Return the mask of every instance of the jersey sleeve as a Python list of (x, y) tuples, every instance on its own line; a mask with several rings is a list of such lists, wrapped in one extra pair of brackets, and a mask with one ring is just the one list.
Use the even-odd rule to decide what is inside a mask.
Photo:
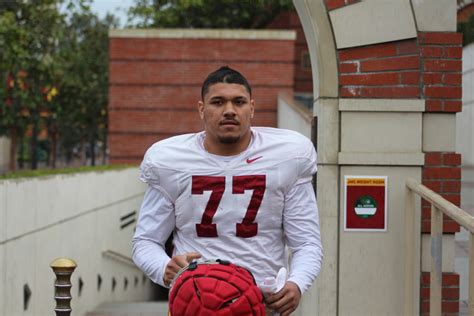
[(286, 241), (291, 253), (290, 271), (288, 280), (297, 284), (302, 294), (312, 285), (321, 268), (323, 254), (321, 241), (318, 210), (314, 191), (311, 183), (308, 182), (303, 184), (294, 186), (285, 198), (285, 206), (283, 214), (283, 226)]
[(174, 203), (176, 192), (176, 188), (172, 181), (170, 181), (170, 170), (165, 166), (161, 162), (160, 156), (163, 156), (164, 149), (157, 143), (148, 149), (140, 166), (140, 172), (139, 179), (147, 184), (151, 187), (159, 191), (168, 199)]
[(297, 165), (297, 174), (296, 185), (302, 184), (304, 183), (311, 182), (312, 176), (316, 173), (317, 169), (317, 155), (314, 147), (311, 141), (305, 139), (302, 143), (300, 149), (300, 153), (296, 159)]
[(138, 267), (154, 282), (164, 286), (163, 277), (166, 266), (170, 260), (169, 256), (165, 253), (165, 243), (175, 227), (175, 223), (174, 206), (161, 192), (152, 187), (147, 188), (141, 207), (138, 221), (132, 242), (132, 254), (133, 260)]

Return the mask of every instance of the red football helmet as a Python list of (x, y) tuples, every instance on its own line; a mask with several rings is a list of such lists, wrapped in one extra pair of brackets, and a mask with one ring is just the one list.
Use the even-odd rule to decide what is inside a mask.
[(225, 316), (265, 316), (265, 307), (262, 294), (250, 272), (243, 268), (222, 260), (213, 261), (199, 263), (193, 262), (178, 273), (173, 281), (169, 295), (169, 311), (171, 316), (210, 316), (214, 315)]

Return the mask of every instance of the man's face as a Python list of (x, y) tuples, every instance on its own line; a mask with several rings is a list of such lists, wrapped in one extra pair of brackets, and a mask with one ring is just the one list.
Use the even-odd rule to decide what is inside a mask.
[(204, 96), (204, 100), (198, 102), (198, 107), (201, 118), (203, 121), (206, 134), (206, 141), (210, 142), (216, 146), (234, 144), (238, 145), (246, 142), (250, 140), (250, 124), (254, 111), (254, 101), (250, 99), (250, 95), (244, 86), (239, 84), (217, 83), (210, 86), (208, 91)]

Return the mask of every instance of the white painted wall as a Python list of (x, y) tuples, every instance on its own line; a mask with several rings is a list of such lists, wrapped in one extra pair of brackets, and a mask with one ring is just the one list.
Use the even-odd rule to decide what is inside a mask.
[(298, 132), (302, 134), (311, 139), (311, 127), (312, 113), (305, 107), (298, 102), (294, 101), (290, 96), (283, 94), (278, 95), (277, 124), (278, 128), (290, 129)]
[[(72, 301), (73, 315), (83, 315), (103, 302), (148, 300), (151, 296), (150, 283), (137, 268), (104, 256), (103, 251), (110, 250), (131, 257), (131, 240), (135, 223), (121, 229), (122, 217), (135, 211), (137, 216), (145, 187), (138, 179), (138, 167), (115, 171), (82, 173), (15, 180), (0, 180), (0, 315), (10, 316), (23, 315), (52, 315), (55, 304), (53, 297), (53, 284), (55, 277), (48, 264), (57, 257), (68, 257), (75, 260), (78, 266), (72, 277)], [(29, 284), (32, 294), (28, 308), (24, 311), (23, 302), (23, 286)], [(78, 280), (80, 276), (84, 283), (81, 296), (78, 295)], [(101, 290), (97, 290), (98, 274), (102, 277)], [(112, 278), (116, 278), (116, 288), (112, 292)], [(124, 289), (125, 279), (128, 278), (128, 288)]]
[(474, 116), (474, 43), (472, 43), (463, 49), (463, 105), (462, 112), (457, 114), (457, 141), (456, 143), (458, 152), (462, 153), (463, 165), (474, 165), (474, 134), (473, 136), (474, 128), (473, 122)]
[[(456, 152), (462, 153), (461, 205), (462, 209), (469, 211), (474, 215), (474, 118), (474, 43), (463, 48), (463, 76), (462, 78), (463, 92), (462, 100), (463, 104), (462, 111), (456, 115)], [(469, 273), (468, 268), (468, 260), (467, 255), (458, 255), (455, 259), (455, 271), (460, 274), (460, 301), (467, 301), (468, 291), (468, 283), (467, 281)], [(467, 232), (463, 227), (460, 232), (455, 235), (456, 240), (463, 242), (467, 242), (469, 237)]]
[[(278, 108), (277, 123), (278, 128), (290, 129), (298, 132), (311, 139), (311, 128), (312, 112), (288, 95), (284, 94), (280, 94), (278, 97)], [(317, 284), (318, 280), (317, 279), (310, 289), (304, 294), (297, 310), (292, 315), (299, 316), (313, 315), (317, 309), (318, 299), (318, 291)]]
[(474, 42), (463, 49), (463, 95), (462, 99), (463, 103), (462, 111), (456, 115), (457, 124), (456, 147), (456, 151), (462, 154), (462, 204), (464, 209), (474, 209)]
[(9, 163), (9, 158), (10, 142), (9, 138), (5, 137), (0, 137), (0, 172), (8, 169)]

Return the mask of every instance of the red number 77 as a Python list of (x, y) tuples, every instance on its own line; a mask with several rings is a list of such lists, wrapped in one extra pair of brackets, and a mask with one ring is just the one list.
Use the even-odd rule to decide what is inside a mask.
[[(266, 187), (266, 175), (244, 175), (242, 176), (233, 176), (232, 191), (233, 194), (243, 194), (247, 190), (253, 190), (252, 196), (246, 212), (242, 222), (236, 224), (236, 236), (244, 238), (255, 237), (258, 231), (258, 223), (254, 222), (262, 201)], [(198, 237), (218, 237), (216, 224), (211, 222), (217, 210), (225, 190), (225, 177), (221, 176), (192, 176), (192, 194), (199, 195), (206, 191), (212, 191), (202, 217), (201, 223), (196, 223), (196, 229)]]

